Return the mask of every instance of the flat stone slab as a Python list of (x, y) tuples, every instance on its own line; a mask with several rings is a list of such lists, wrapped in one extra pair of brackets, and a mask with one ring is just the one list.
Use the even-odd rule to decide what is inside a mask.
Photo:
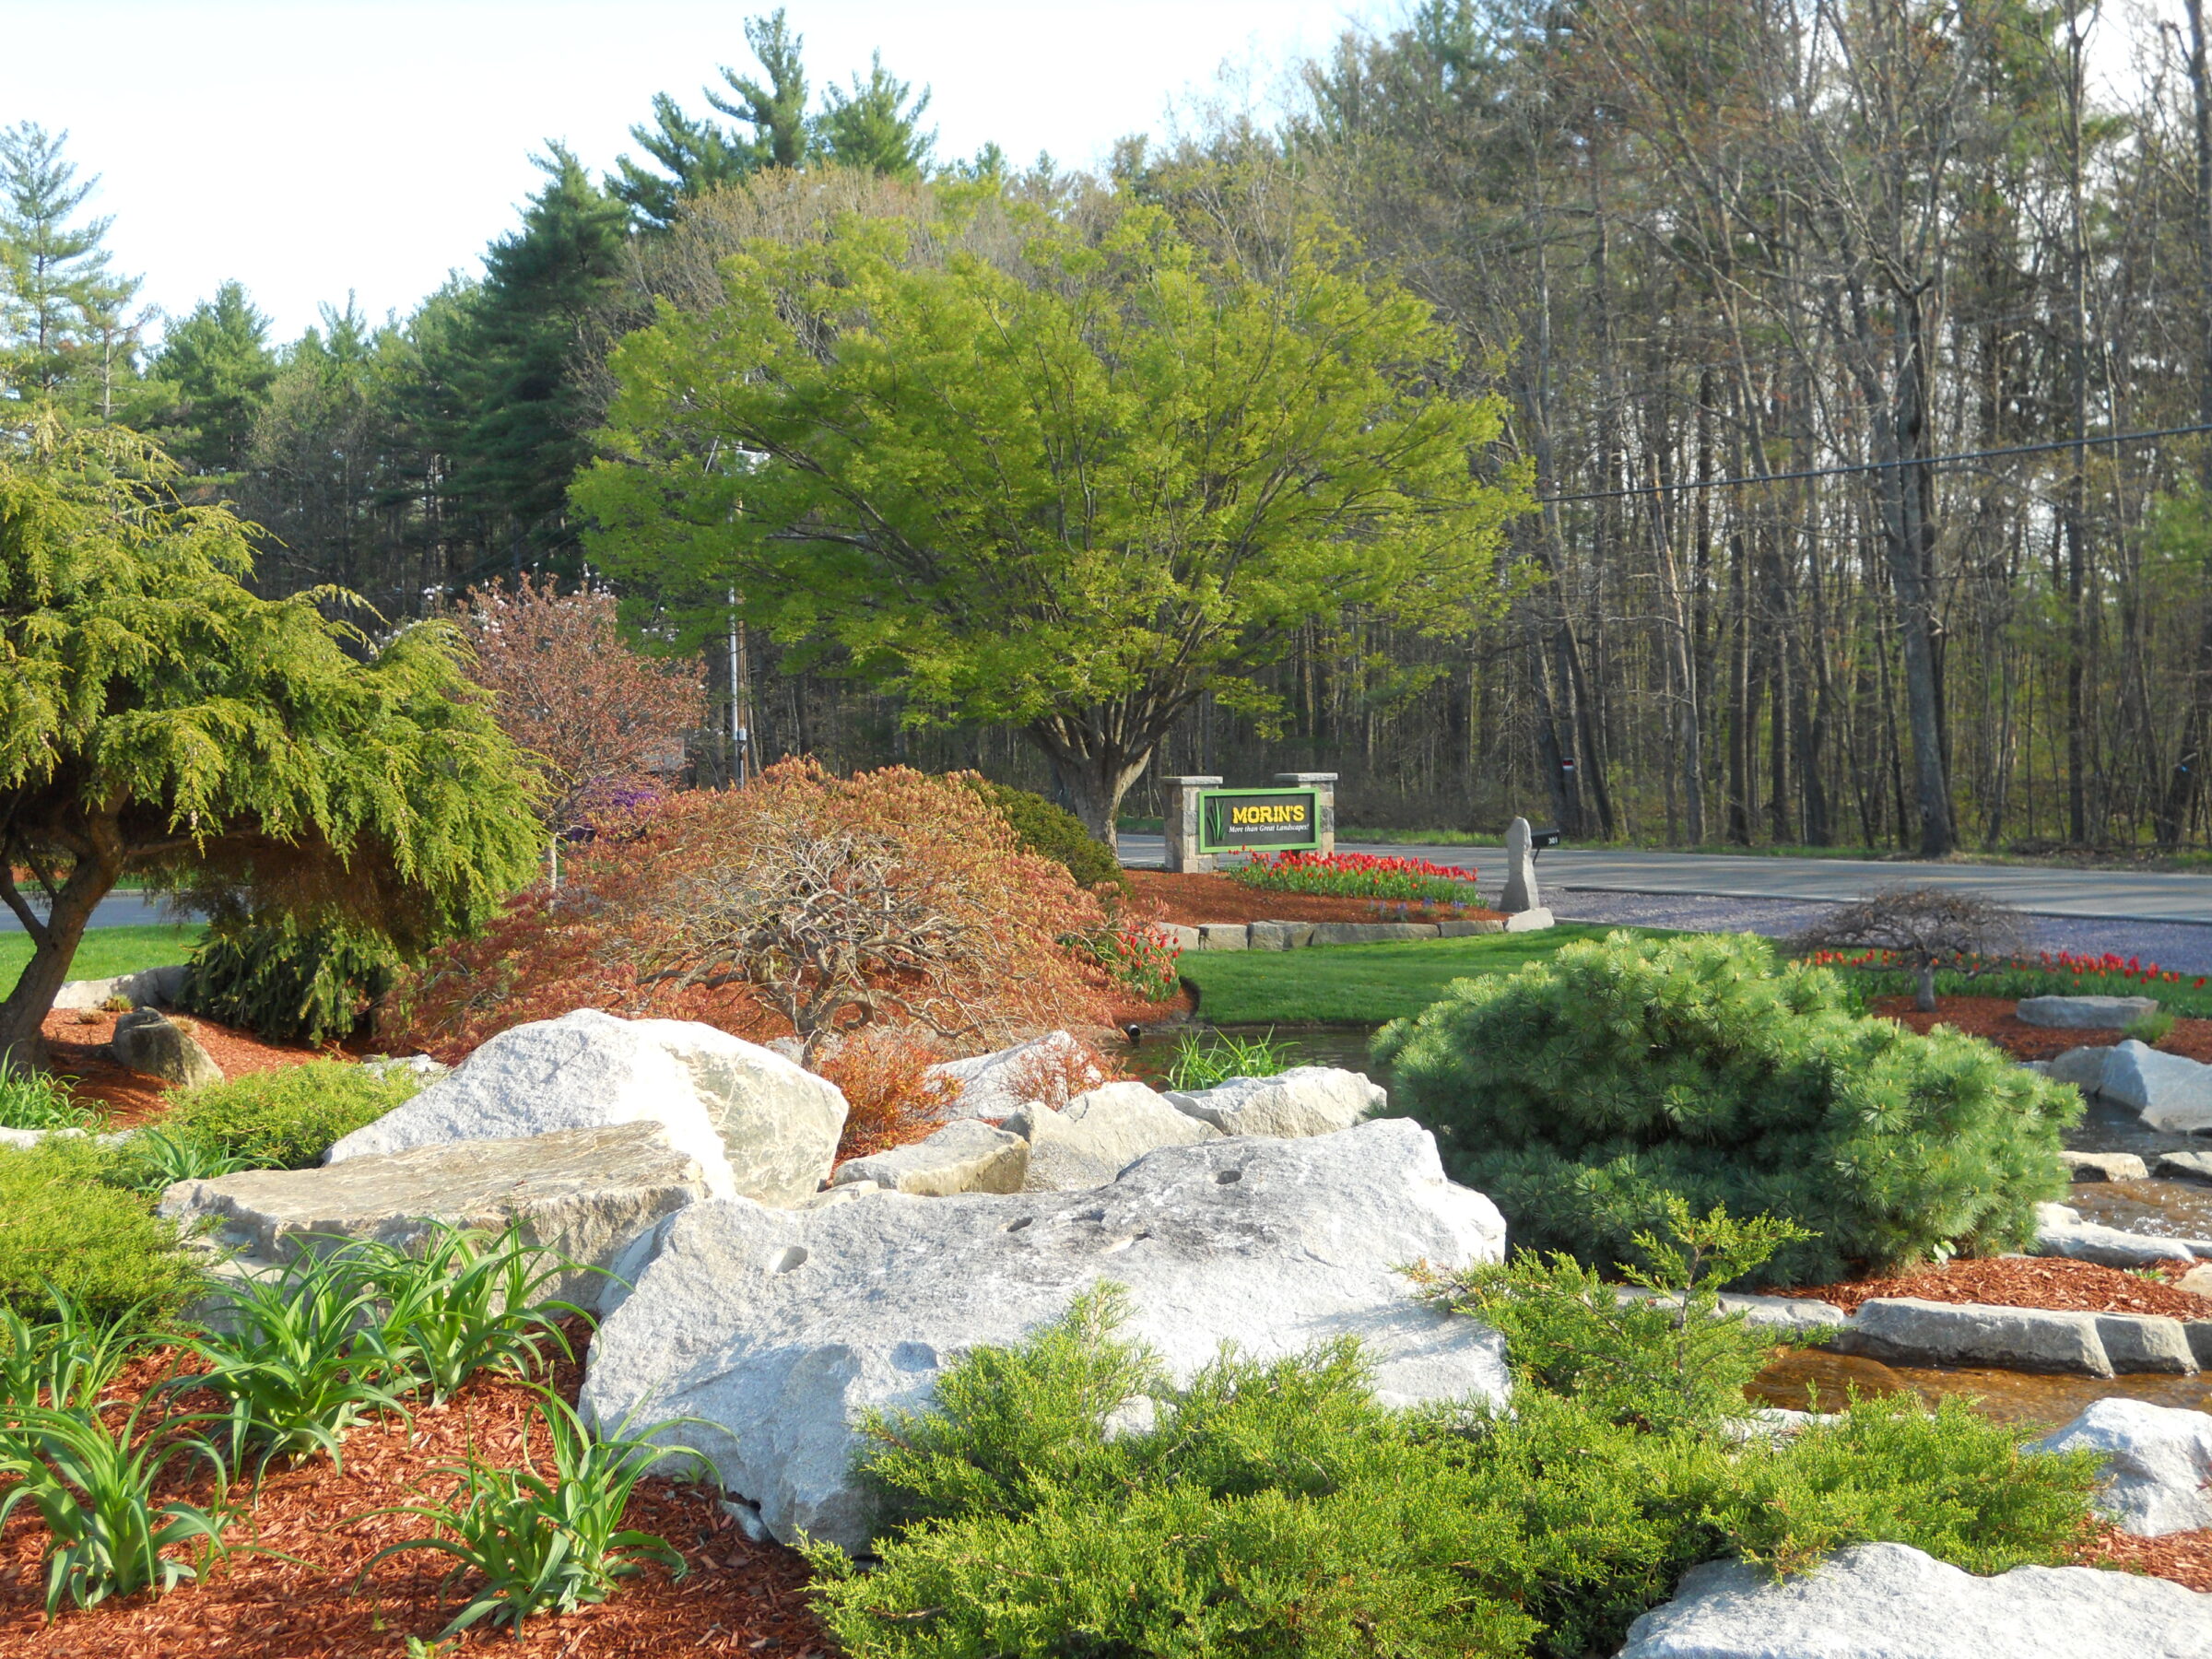
[(1232, 1341), (1253, 1359), (1273, 1359), (1343, 1335), (1360, 1338), (1383, 1402), (1400, 1406), (1506, 1393), (1502, 1338), (1475, 1320), (1441, 1313), (1417, 1300), (1399, 1268), (1424, 1260), (1444, 1270), (1502, 1257), (1505, 1224), (1488, 1199), (1445, 1179), (1431, 1135), (1407, 1120), (1382, 1120), (1338, 1134), (1299, 1140), (1219, 1139), (1150, 1153), (1106, 1187), (1084, 1192), (927, 1199), (881, 1193), (810, 1209), (775, 1210), (743, 1200), (706, 1201), (677, 1212), (639, 1251), (653, 1257), (594, 1339), (582, 1404), (597, 1422), (689, 1418), (669, 1438), (699, 1449), (782, 1540), (805, 1531), (857, 1548), (869, 1539), (872, 1509), (851, 1470), (863, 1411), (924, 1407), (942, 1368), (971, 1347), (1014, 1343), (1064, 1314), (1080, 1291), (1103, 1280), (1127, 1288), (1130, 1335), (1148, 1343), (1185, 1382)]
[(2135, 1232), (2083, 1221), (2078, 1212), (2065, 1205), (2044, 1204), (2037, 1206), (2038, 1230), (2034, 1254), (2088, 1261), (2125, 1269), (2181, 1259), (2212, 1259), (2212, 1241), (2183, 1239)]
[(882, 1189), (923, 1196), (944, 1196), (971, 1192), (1007, 1194), (1022, 1191), (1031, 1153), (1027, 1139), (977, 1120), (962, 1118), (919, 1141), (845, 1162), (831, 1176), (832, 1189), (866, 1182)]
[(2212, 1415), (2122, 1398), (2098, 1400), (2065, 1427), (2038, 1443), (2039, 1449), (2060, 1451), (2087, 1447), (2105, 1458), (2105, 1477), (2094, 1505), (2124, 1530), (2143, 1536), (2158, 1536), (2212, 1526)]
[(2212, 1151), (2186, 1151), (2159, 1154), (2155, 1161), (2158, 1175), (2169, 1178), (2212, 1182)]
[(1936, 1302), (1915, 1298), (1879, 1298), (1864, 1302), (1830, 1345), (1839, 1351), (1897, 1364), (1994, 1366), (2005, 1369), (2109, 1377), (2115, 1374), (2093, 1313)]
[(1636, 1619), (1618, 1659), (2206, 1659), (2212, 1652), (2212, 1597), (2163, 1579), (2100, 1569), (2022, 1567), (1981, 1579), (1902, 1544), (1873, 1543), (1846, 1547), (1805, 1573), (1776, 1581), (1761, 1570), (1738, 1562), (1711, 1562), (1689, 1570), (1672, 1600)]
[(2073, 1182), (2104, 1182), (2148, 1178), (2149, 1171), (2142, 1158), (2134, 1154), (2117, 1153), (2079, 1152), (2062, 1150), (2058, 1156)]
[(1501, 934), (1509, 931), (1509, 921), (1505, 919), (1463, 919), (1441, 922), (1438, 924), (1440, 937), (1450, 938)]
[(2123, 1029), (2159, 1010), (2159, 1004), (2152, 997), (2045, 995), (2019, 999), (2016, 1006), (2017, 1016), (2024, 1023), (2048, 1029)]
[(1553, 912), (1547, 907), (1537, 906), (1509, 915), (1504, 925), (1504, 931), (1512, 934), (1547, 930), (1555, 925)]
[(1249, 924), (1202, 924), (1197, 926), (1198, 948), (1202, 950), (1244, 950), (1249, 946)]
[(1248, 930), (1248, 948), (1257, 950), (1276, 950), (1305, 947), (1311, 945), (1315, 924), (1309, 922), (1283, 921), (1263, 921), (1251, 924)]
[(1316, 924), (1309, 944), (1315, 947), (1386, 943), (1435, 938), (1440, 936), (1439, 924), (1424, 923), (1333, 923)]
[(2167, 1133), (2184, 1134), (2212, 1132), (2212, 1068), (2179, 1055), (2167, 1054), (2131, 1039), (2123, 1041), (2112, 1049), (2097, 1087), (2106, 1099), (2137, 1109), (2146, 1126)]
[(1167, 1092), (1162, 1098), (1174, 1109), (1228, 1135), (1306, 1136), (1330, 1134), (1350, 1126), (1382, 1111), (1387, 1103), (1386, 1091), (1361, 1074), (1333, 1067), (1300, 1066), (1266, 1077), (1234, 1077), (1206, 1090)]
[[(431, 1221), (497, 1231), (518, 1219), (529, 1241), (588, 1265), (603, 1268), (664, 1218), (709, 1194), (700, 1166), (652, 1124), (633, 1123), (514, 1138), (439, 1144), (299, 1171), (258, 1171), (172, 1184), (161, 1195), (159, 1213), (190, 1227), (211, 1221), (211, 1245), (237, 1256), (232, 1271), (253, 1272), (329, 1246), (327, 1240), (364, 1240), (414, 1249), (432, 1232)], [(547, 1288), (547, 1295), (596, 1307), (607, 1283), (601, 1274), (566, 1274)]]
[(1105, 1084), (1069, 1101), (1060, 1112), (1039, 1105), (1006, 1122), (1006, 1129), (1027, 1139), (1026, 1174), (1019, 1190), (1037, 1192), (1072, 1191), (1106, 1185), (1139, 1159), (1164, 1147), (1190, 1145), (1219, 1137), (1220, 1130), (1180, 1111), (1142, 1082), (1123, 1081)]

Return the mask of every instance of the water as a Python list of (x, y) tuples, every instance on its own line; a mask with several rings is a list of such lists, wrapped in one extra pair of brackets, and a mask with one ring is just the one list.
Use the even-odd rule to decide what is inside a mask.
[(1174, 1062), (1186, 1033), (1204, 1046), (1218, 1033), (1248, 1041), (1269, 1040), (1290, 1054), (1290, 1064), (1336, 1067), (1374, 1076), (1378, 1072), (1367, 1051), (1375, 1028), (1354, 1026), (1273, 1026), (1198, 1024), (1162, 1033), (1146, 1033), (1135, 1046), (1119, 1049), (1114, 1056), (1134, 1077), (1156, 1084), (1164, 1079)]
[(1862, 1397), (1913, 1392), (1931, 1406), (1947, 1397), (1968, 1397), (1981, 1413), (2000, 1421), (2043, 1429), (2058, 1429), (2099, 1398), (2125, 1397), (2167, 1406), (2212, 1411), (2212, 1377), (2136, 1374), (2106, 1379), (2072, 1375), (2045, 1375), (1978, 1368), (1891, 1367), (1865, 1358), (1800, 1349), (1775, 1360), (1746, 1390), (1759, 1404), (1805, 1410), (1810, 1386), (1817, 1410), (1843, 1410), (1853, 1389)]

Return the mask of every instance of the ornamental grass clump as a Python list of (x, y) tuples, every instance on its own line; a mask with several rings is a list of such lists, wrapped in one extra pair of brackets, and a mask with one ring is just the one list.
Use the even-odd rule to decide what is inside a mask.
[(1618, 934), (1571, 945), (1512, 975), (1455, 982), (1439, 1003), (1380, 1033), (1374, 1053), (1393, 1073), (1390, 1110), (1430, 1127), (1451, 1176), (1490, 1195), (1522, 1249), (1566, 1252), (1594, 1267), (1636, 1258), (1636, 1234), (1658, 1228), (1677, 1197), (1694, 1210), (1773, 1215), (1818, 1235), (1785, 1243), (1746, 1281), (1809, 1285), (1942, 1257), (2023, 1249), (2033, 1240), (2035, 1204), (2064, 1195), (2058, 1135), (2082, 1111), (2078, 1094), (2018, 1067), (1988, 1043), (1940, 1029), (1924, 1037), (1853, 1012), (1838, 977), (1820, 968), (1779, 965), (1766, 942), (1744, 935), (1653, 940)]

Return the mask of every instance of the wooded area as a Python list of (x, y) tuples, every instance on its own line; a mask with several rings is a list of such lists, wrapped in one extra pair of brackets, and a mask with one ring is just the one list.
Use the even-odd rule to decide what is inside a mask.
[[(2201, 0), (2165, 18), (1983, 0), (1585, 0), (1570, 6), (1424, 0), (1307, 64), (1287, 115), (1199, 110), (1173, 144), (1128, 140), (1099, 179), (983, 155), (940, 166), (915, 92), (882, 67), (810, 100), (799, 41), (780, 17), (747, 26), (758, 79), (727, 71), (704, 116), (660, 99), (630, 159), (603, 182), (558, 148), (521, 225), (491, 245), (484, 274), (382, 325), (347, 307), (286, 347), (234, 285), (138, 348), (127, 285), (104, 268), (56, 138), (20, 126), (5, 135), (6, 372), (13, 391), (150, 432), (269, 535), (260, 581), (276, 594), (335, 581), (400, 618), (495, 576), (588, 574), (569, 484), (595, 451), (615, 344), (668, 306), (695, 314), (724, 300), (716, 264), (752, 238), (806, 241), (841, 215), (914, 217), (964, 191), (1073, 216), (1105, 199), (1160, 205), (1188, 239), (1255, 263), (1318, 219), (1431, 304), (1460, 342), (1465, 394), (1502, 393), (1509, 418), (1477, 469), (1493, 480), (1524, 467), (1544, 506), (1511, 524), (1511, 599), (1458, 629), (1410, 627), (1363, 603), (1311, 621), (1250, 696), (1205, 696), (1171, 726), (1129, 805), (1145, 811), (1160, 774), (1337, 769), (1346, 822), (1491, 828), (1514, 811), (1556, 820), (1571, 839), (1967, 848), (2204, 843), (2212, 798), (2199, 784), (2212, 732), (2212, 93)], [(624, 579), (625, 613), (663, 650), (703, 653), (712, 700), (698, 751), (708, 781), (727, 771), (732, 719), (748, 727), (757, 761), (808, 752), (839, 768), (898, 759), (1041, 784), (1047, 768), (1013, 726), (921, 727), (819, 653), (732, 626), (730, 580), (693, 568), (664, 584)]]

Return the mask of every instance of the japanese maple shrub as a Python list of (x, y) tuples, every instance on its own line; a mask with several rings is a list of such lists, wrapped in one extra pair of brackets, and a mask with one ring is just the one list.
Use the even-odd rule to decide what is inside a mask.
[(1826, 969), (1778, 964), (1769, 944), (1749, 936), (1641, 939), (1617, 932), (1601, 942), (1577, 942), (1511, 976), (1455, 982), (1439, 1003), (1380, 1033), (1374, 1052), (1394, 1071), (1390, 1110), (1432, 1128), (1451, 1176), (1492, 1196), (1522, 1248), (1564, 1251), (1595, 1266), (1634, 1257), (1634, 1235), (1657, 1226), (1677, 1196), (1700, 1214), (1718, 1204), (1737, 1214), (1771, 1214), (1817, 1234), (1783, 1244), (1754, 1280), (1812, 1284), (1952, 1253), (1979, 1253), (2022, 1248), (2033, 1237), (2035, 1204), (2063, 1194), (2058, 1134), (2080, 1112), (2079, 1095), (2017, 1066), (1990, 1044), (1941, 1029), (1924, 1037), (1853, 1012), (1842, 982)]

